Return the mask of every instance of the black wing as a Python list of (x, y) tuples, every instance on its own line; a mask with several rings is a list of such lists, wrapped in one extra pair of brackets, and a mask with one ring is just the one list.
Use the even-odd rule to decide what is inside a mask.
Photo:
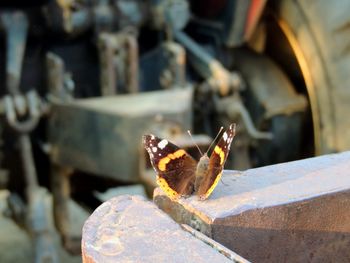
[(145, 135), (143, 138), (143, 143), (145, 148), (149, 154), (151, 162), (158, 175), (157, 178), (157, 183), (168, 196), (172, 199), (178, 198), (181, 195), (188, 195), (192, 194), (194, 185), (196, 166), (197, 168), (197, 163), (185, 150), (181, 149), (172, 143), (164, 139), (161, 139), (153, 135)]
[(235, 135), (235, 124), (231, 124), (227, 130), (223, 134), (217, 145), (215, 147), (210, 157), (209, 163), (208, 172), (206, 176), (202, 181), (197, 193), (202, 200), (207, 199), (214, 189), (218, 183), (221, 177), (223, 168), (230, 150), (231, 143)]

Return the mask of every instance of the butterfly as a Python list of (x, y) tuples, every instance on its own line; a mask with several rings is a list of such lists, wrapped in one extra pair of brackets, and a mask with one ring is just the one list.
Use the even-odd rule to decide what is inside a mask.
[[(227, 130), (223, 134), (209, 157), (206, 153), (202, 155), (198, 162), (184, 150), (178, 147), (174, 144), (165, 139), (159, 138), (151, 134), (143, 136), (143, 144), (149, 155), (151, 163), (157, 174), (156, 182), (169, 198), (176, 201), (179, 197), (192, 195), (194, 193), (199, 196), (199, 200), (204, 200), (209, 197), (218, 183), (222, 175), (223, 168), (230, 150), (231, 143), (235, 135), (235, 124), (231, 124)], [(221, 128), (217, 136), (221, 133)]]

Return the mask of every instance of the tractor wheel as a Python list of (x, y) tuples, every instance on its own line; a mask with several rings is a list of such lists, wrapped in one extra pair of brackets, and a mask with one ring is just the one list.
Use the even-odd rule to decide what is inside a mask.
[(350, 6), (350, 1), (344, 0), (334, 1), (316, 0), (310, 1), (296, 0), (268, 1), (266, 25), (267, 32), (266, 53), (275, 60), (289, 77), (299, 92), (305, 92), (308, 98), (311, 109), (315, 155), (341, 151), (350, 149), (350, 120), (349, 116), (350, 108), (350, 18), (349, 14)]

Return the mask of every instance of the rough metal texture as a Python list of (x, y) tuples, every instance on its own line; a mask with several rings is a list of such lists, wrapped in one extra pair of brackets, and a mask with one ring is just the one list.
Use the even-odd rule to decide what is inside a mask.
[[(49, 134), (52, 145), (51, 157), (54, 163), (116, 179), (126, 182), (135, 182), (139, 181), (138, 157), (140, 153), (141, 136), (150, 130), (157, 122), (155, 116), (163, 116), (164, 119), (178, 123), (184, 128), (191, 129), (191, 118), (192, 90), (188, 88), (163, 91), (149, 92), (140, 94), (126, 95), (111, 97), (76, 100), (70, 103), (55, 104), (52, 109), (52, 115), (49, 121)], [(164, 101), (167, 103), (158, 103)]]
[(188, 224), (251, 261), (256, 262), (329, 262), (333, 261), (342, 262), (350, 262), (350, 256), (350, 152), (325, 156), (249, 170), (244, 172), (226, 171), (222, 179), (226, 185), (219, 183), (209, 200), (202, 202), (193, 197), (172, 202), (162, 193), (160, 189), (156, 189), (154, 196), (155, 203), (170, 215), (178, 222)]
[(247, 262), (244, 260), (231, 260), (188, 232), (184, 230), (167, 215), (152, 203), (137, 196), (130, 196), (126, 195), (111, 199), (98, 207), (85, 223), (83, 228), (82, 247), (83, 262), (152, 262), (242, 262)]

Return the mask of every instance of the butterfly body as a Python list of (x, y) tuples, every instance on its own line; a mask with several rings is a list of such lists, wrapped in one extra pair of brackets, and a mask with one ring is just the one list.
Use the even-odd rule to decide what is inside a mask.
[(152, 165), (157, 173), (157, 183), (167, 195), (173, 200), (183, 196), (188, 196), (194, 193), (202, 200), (207, 199), (214, 189), (220, 180), (224, 164), (227, 158), (231, 143), (235, 133), (235, 125), (231, 124), (227, 130), (223, 134), (221, 138), (209, 157), (206, 152), (198, 162), (194, 159), (184, 150), (171, 143), (164, 139), (159, 138), (153, 135), (144, 135), (143, 140), (145, 148), (149, 154)]
[(195, 192), (198, 192), (200, 186), (203, 180), (207, 174), (208, 173), (209, 163), (210, 160), (206, 153), (200, 159), (197, 165), (196, 173), (195, 174), (195, 187), (194, 185)]

